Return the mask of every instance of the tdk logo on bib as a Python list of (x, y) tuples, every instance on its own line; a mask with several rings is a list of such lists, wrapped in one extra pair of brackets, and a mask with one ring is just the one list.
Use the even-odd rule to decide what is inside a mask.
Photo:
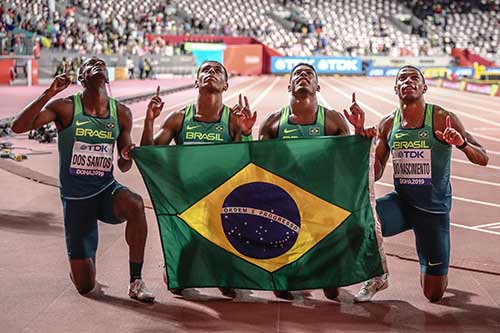
[(314, 66), (318, 74), (360, 74), (362, 71), (362, 62), (361, 58), (351, 57), (271, 57), (271, 72), (278, 74), (288, 74), (298, 63), (306, 63)]

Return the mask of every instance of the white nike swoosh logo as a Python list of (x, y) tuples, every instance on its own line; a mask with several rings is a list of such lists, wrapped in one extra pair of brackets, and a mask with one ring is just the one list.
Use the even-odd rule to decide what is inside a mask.
[(429, 266), (435, 266), (443, 264), (441, 263), (443, 262), (431, 263), (429, 260), (428, 265)]
[(84, 121), (82, 122), (76, 121), (76, 126), (79, 126), (84, 125), (90, 122), (91, 121)]
[(299, 130), (297, 129), (285, 129), (284, 132), (286, 134), (291, 133)]
[(395, 134), (395, 138), (398, 139), (408, 135), (407, 133), (397, 133), (399, 134)]
[(201, 125), (190, 126), (188, 125), (186, 129), (189, 130), (195, 129), (201, 127)]

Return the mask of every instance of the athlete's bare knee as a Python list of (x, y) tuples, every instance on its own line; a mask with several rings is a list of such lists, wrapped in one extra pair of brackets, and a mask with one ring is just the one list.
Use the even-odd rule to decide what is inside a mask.
[(90, 258), (82, 259), (70, 260), (70, 264), (71, 268), (70, 277), (74, 285), (79, 293), (83, 295), (89, 293), (94, 288), (95, 284), (95, 267), (94, 260)]
[(436, 289), (432, 290), (428, 290), (424, 289), (424, 293), (426, 297), (431, 303), (438, 302), (441, 300), (444, 294), (444, 290)]
[(127, 220), (133, 220), (139, 217), (144, 215), (144, 202), (141, 196), (131, 191), (127, 191), (127, 193), (121, 197), (117, 198), (118, 202), (117, 203), (120, 208), (122, 209), (118, 209), (122, 212), (122, 217)]
[(431, 302), (437, 302), (441, 300), (447, 287), (447, 281), (448, 283), (447, 275), (438, 276), (434, 276), (425, 274), (422, 274), (421, 279), (423, 286), (422, 285), (425, 297)]

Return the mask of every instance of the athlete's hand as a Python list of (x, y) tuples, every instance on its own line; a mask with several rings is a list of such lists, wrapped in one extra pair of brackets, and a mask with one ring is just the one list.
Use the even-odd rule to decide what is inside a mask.
[(444, 131), (444, 132), (439, 131), (435, 131), (436, 136), (442, 141), (443, 141), (451, 145), (460, 146), (464, 144), (465, 140), (462, 136), (457, 130), (453, 128), (451, 120), (451, 116), (450, 118), (449, 114), (446, 118), (446, 127)]
[(356, 134), (366, 138), (368, 138), (370, 139), (377, 136), (377, 127), (373, 126), (368, 128), (362, 129), (356, 133)]
[(165, 103), (164, 103), (159, 95), (160, 90), (160, 86), (158, 86), (155, 94), (149, 103), (147, 109), (146, 116), (146, 120), (153, 120), (157, 118), (160, 114), (163, 108)]
[(249, 105), (248, 98), (245, 96), (243, 96), (244, 100), (244, 106), (242, 100), (242, 96), (240, 93), (239, 98), (239, 103), (234, 106), (231, 111), (237, 118), (237, 124), (241, 131), (243, 135), (252, 135), (252, 129), (256, 121), (257, 115), (256, 111), (252, 112)]
[(121, 158), (128, 161), (129, 160), (131, 160), (130, 152), (136, 147), (135, 144), (130, 144), (124, 147), (123, 147), (120, 153)]
[(357, 104), (356, 99), (355, 93), (353, 91), (352, 98), (352, 103), (349, 109), (349, 113), (348, 111), (344, 109), (343, 111), (345, 116), (349, 122), (353, 125), (356, 131), (357, 132), (361, 132), (364, 130), (365, 114), (361, 107)]
[(60, 92), (67, 88), (72, 82), (71, 78), (69, 75), (68, 67), (66, 63), (63, 74), (61, 74), (55, 77), (55, 78), (48, 89), (49, 94), (53, 96), (57, 95)]

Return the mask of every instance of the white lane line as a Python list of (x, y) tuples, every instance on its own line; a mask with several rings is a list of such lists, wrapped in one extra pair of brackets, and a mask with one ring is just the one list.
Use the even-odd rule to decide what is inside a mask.
[[(347, 83), (343, 82), (342, 83), (346, 85), (351, 89), (355, 89), (355, 91), (359, 91), (363, 92), (368, 95), (388, 103), (395, 106), (398, 106), (398, 103), (395, 102), (384, 97), (377, 95), (366, 90), (361, 88), (352, 86)], [(476, 132), (467, 131), (476, 137), (482, 138), (497, 142), (500, 142), (500, 139), (498, 138), (493, 137), (480, 134)], [(493, 122), (490, 120), (483, 121), (491, 125), (493, 125), (500, 126), (500, 124), (498, 123)], [(329, 86), (335, 89), (335, 90), (339, 90), (340, 89), (334, 87), (331, 85), (326, 81), (323, 81)], [(462, 114), (464, 112), (458, 112), (454, 110), (448, 109), (451, 111)], [(372, 112), (382, 115), (376, 111), (372, 109)], [(463, 114), (467, 117), (474, 117), (467, 114)], [(358, 104), (363, 105), (358, 100)], [(343, 94), (348, 95), (346, 94), (342, 92)]]
[[(454, 223), (449, 223), (453, 226), (470, 230), (487, 233), (498, 235), (500, 235), (500, 232), (491, 231), (491, 230), (480, 229), (476, 226), (470, 226), (462, 225)], [(478, 201), (466, 199), (464, 198), (453, 196), (454, 201), (455, 200), (471, 202), (500, 208), (500, 205)], [(381, 182), (377, 182), (374, 184), (377, 184), (393, 188), (393, 185), (391, 184)]]
[[(486, 206), (492, 206), (490, 207), (500, 208), (500, 204), (493, 203), (464, 198), (463, 197), (453, 196), (453, 200), (462, 201), (470, 203), (478, 204)], [(393, 188), (394, 187), (393, 184), (386, 183), (382, 182), (377, 182), (374, 184), (378, 184), (384, 186)]]
[(453, 179), (457, 179), (459, 180), (471, 182), (481, 184), (493, 186), (500, 187), (500, 183), (496, 183), (485, 181), (474, 179), (451, 175), (450, 177)]
[(257, 97), (253, 103), (251, 103), (251, 109), (253, 112), (253, 110), (261, 101), (272, 89), (279, 81), (280, 79), (280, 77), (276, 77), (274, 81)]
[(474, 226), (474, 228), (482, 228), (487, 227), (496, 226), (500, 227), (500, 222), (497, 222), (493, 223), (485, 224)]
[[(498, 102), (498, 97), (494, 97), (485, 95), (480, 95), (468, 92), (467, 97), (463, 93), (466, 91), (460, 91), (448, 89), (440, 87), (432, 87), (437, 88), (435, 93), (442, 93), (443, 97), (449, 97), (458, 100), (466, 101), (471, 102), (471, 101), (490, 106), (494, 108), (498, 108)], [(496, 101), (493, 99), (497, 99)], [(433, 91), (434, 94), (434, 88)]]
[[(332, 89), (336, 91), (343, 96), (350, 100), (352, 100), (352, 95), (350, 95), (346, 93), (329, 82), (325, 80), (324, 80), (321, 82), (325, 84), (328, 86)], [(374, 114), (380, 117), (384, 116), (383, 115), (383, 114), (377, 111), (363, 102), (357, 101), (358, 104), (364, 108), (365, 108)]]
[(320, 101), (320, 104), (325, 106), (326, 107), (331, 110), (332, 108), (332, 107), (324, 97), (321, 93), (318, 92), (317, 95)]
[[(267, 79), (267, 77), (264, 77), (259, 80), (256, 81), (250, 85), (242, 89), (236, 93), (234, 93), (223, 99), (227, 100), (233, 98), (246, 91), (253, 88)], [(196, 100), (194, 98), (190, 98), (181, 102), (168, 107), (166, 109), (162, 110), (162, 113), (169, 111), (185, 106), (190, 103), (192, 103)], [(136, 122), (144, 119), (146, 115), (135, 118), (133, 121)]]
[[(432, 94), (432, 98), (433, 98), (444, 101), (451, 104), (456, 105), (460, 104), (462, 106), (467, 106), (467, 107), (479, 110), (482, 112), (491, 113), (498, 115), (500, 115), (500, 112), (498, 111), (493, 110), (480, 107), (476, 105), (461, 101), (454, 101), (454, 98), (450, 98), (451, 96), (448, 97), (444, 96), (437, 96), (434, 94)], [(500, 105), (500, 100), (499, 103)]]
[(491, 165), (482, 166), (475, 164), (474, 164), (467, 160), (464, 160), (452, 158), (451, 161), (454, 162), (463, 164), (467, 164), (473, 166), (484, 168), (487, 168), (495, 170), (500, 170), (500, 168), (499, 166)]
[(500, 235), (500, 232), (490, 231), (492, 230), (478, 229), (474, 228), (476, 227), (471, 227), (469, 226), (452, 223), (450, 223), (450, 225), (461, 228), (471, 230), (480, 232), (493, 234), (498, 235)]
[[(465, 181), (480, 184), (493, 186), (500, 187), (500, 183), (496, 183), (485, 181), (474, 179), (463, 177), (458, 176), (450, 175), (450, 178)], [(392, 167), (393, 166), (391, 162), (387, 162), (387, 166), (388, 165)]]

